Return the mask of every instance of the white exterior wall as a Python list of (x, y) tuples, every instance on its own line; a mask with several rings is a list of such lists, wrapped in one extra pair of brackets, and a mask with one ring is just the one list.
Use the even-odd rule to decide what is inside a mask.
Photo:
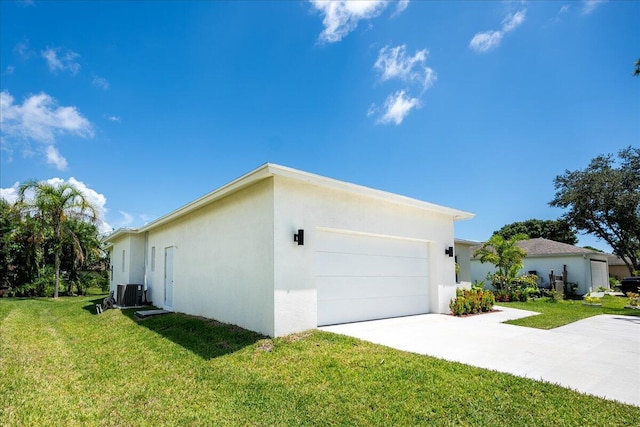
[[(523, 262), (524, 268), (519, 272), (522, 274), (535, 270), (539, 278), (539, 285), (549, 288), (549, 275), (552, 269), (555, 276), (561, 276), (563, 271), (563, 266), (566, 265), (567, 271), (567, 281), (578, 284), (577, 294), (583, 295), (592, 290), (591, 266), (590, 259), (598, 259), (607, 260), (606, 255), (586, 254), (584, 255), (554, 256), (525, 258)], [(483, 264), (476, 260), (471, 260), (471, 274), (472, 280), (484, 281), (487, 273), (495, 271), (494, 265), (487, 263)]]
[[(113, 267), (111, 277), (110, 290), (114, 291), (114, 295), (117, 295), (117, 284), (143, 284), (144, 278), (144, 237), (134, 234), (126, 234), (114, 242), (110, 254), (110, 262)], [(122, 263), (122, 254), (123, 250), (125, 254), (124, 269)]]
[[(166, 247), (174, 247), (173, 311), (206, 317), (233, 324), (269, 335), (274, 335), (273, 293), (273, 179), (266, 179), (205, 206), (167, 224), (148, 231), (147, 244), (147, 277), (148, 299), (161, 308), (164, 303), (164, 252)], [(155, 247), (155, 269), (151, 271), (151, 247)]]
[[(429, 305), (425, 311), (449, 313), (448, 304), (456, 290), (454, 259), (444, 254), (444, 248), (454, 245), (453, 217), (442, 214), (438, 214), (412, 207), (375, 199), (344, 191), (317, 186), (279, 176), (274, 176), (274, 287), (275, 336), (279, 336), (317, 327), (317, 288), (315, 282), (315, 239), (318, 229), (331, 229), (423, 240), (429, 249)], [(305, 244), (299, 247), (292, 239), (298, 229), (305, 229)]]

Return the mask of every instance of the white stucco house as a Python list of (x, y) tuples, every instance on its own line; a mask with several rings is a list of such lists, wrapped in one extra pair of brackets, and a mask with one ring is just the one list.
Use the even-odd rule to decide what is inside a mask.
[(448, 301), (455, 296), (456, 282), (454, 259), (454, 222), (472, 218), (473, 214), (272, 164), (266, 164), (139, 229), (118, 229), (107, 238), (112, 270), (111, 289), (115, 291), (118, 284), (142, 284), (147, 291), (147, 297), (154, 305), (168, 310), (206, 317), (233, 324), (271, 336), (281, 336), (323, 325), (434, 312), (448, 312)]
[[(534, 273), (539, 277), (539, 287), (550, 288), (550, 274), (552, 270), (555, 276), (562, 276), (566, 269), (567, 281), (578, 285), (577, 294), (582, 295), (596, 290), (599, 286), (609, 288), (608, 254), (602, 253), (579, 247), (542, 238), (536, 238), (518, 242), (517, 245), (527, 251), (527, 256), (523, 261), (524, 267), (519, 274)], [(494, 273), (495, 267), (489, 263), (483, 264), (472, 256), (471, 261), (471, 281), (485, 281), (488, 272)], [(481, 246), (472, 247), (473, 252)]]

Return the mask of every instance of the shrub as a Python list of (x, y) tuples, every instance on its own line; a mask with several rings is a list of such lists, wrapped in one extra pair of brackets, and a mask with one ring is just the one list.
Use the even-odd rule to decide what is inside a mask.
[(546, 294), (549, 298), (551, 302), (555, 302), (563, 300), (564, 295), (560, 292), (559, 292), (554, 289), (552, 289), (548, 291), (547, 290)]
[(495, 300), (498, 302), (508, 302), (513, 301), (522, 302), (526, 302), (528, 298), (528, 293), (526, 290), (516, 289), (509, 290), (503, 289), (495, 292)]
[(458, 316), (483, 312), (491, 311), (495, 302), (494, 293), (488, 290), (476, 289), (456, 289), (456, 298), (451, 300), (449, 306), (454, 315)]
[(577, 295), (578, 284), (571, 282), (567, 282), (564, 286), (564, 296), (566, 299), (570, 299), (574, 300), (576, 299), (580, 299), (580, 296)]
[(628, 291), (627, 296), (629, 300), (629, 304), (634, 307), (640, 306), (640, 294), (631, 292), (629, 292)]
[(601, 302), (601, 298), (597, 297), (587, 296), (584, 299), (584, 301), (588, 304), (600, 304)]
[(474, 289), (483, 290), (485, 286), (485, 282), (483, 281), (481, 281), (475, 280), (473, 284), (471, 285), (471, 289)]

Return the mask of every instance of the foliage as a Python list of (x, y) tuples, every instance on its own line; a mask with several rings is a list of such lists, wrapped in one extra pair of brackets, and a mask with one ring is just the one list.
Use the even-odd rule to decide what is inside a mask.
[(613, 249), (614, 253), (622, 258), (631, 273), (640, 268), (640, 148), (629, 147), (620, 151), (616, 162), (611, 154), (596, 156), (585, 170), (568, 171), (556, 177), (554, 183), (556, 191), (554, 199), (548, 204), (552, 206), (568, 209), (562, 218), (579, 231), (592, 234), (606, 241)]
[(66, 292), (70, 294), (74, 291), (83, 294), (88, 286), (105, 286), (107, 264), (104, 252), (100, 248), (101, 244), (99, 233), (95, 224), (89, 221), (92, 215), (87, 218), (80, 209), (71, 208), (64, 212), (64, 225), (61, 229), (62, 240), (59, 244), (49, 215), (40, 210), (36, 200), (23, 200), (12, 205), (0, 197), (0, 285), (8, 286), (12, 289), (9, 295), (26, 296), (51, 296), (55, 294), (56, 270), (56, 253), (60, 249), (60, 272), (58, 277), (66, 284)]
[(640, 294), (631, 292), (628, 292), (627, 295), (629, 303), (629, 305), (633, 306), (634, 307), (640, 306)]
[(610, 286), (612, 289), (619, 285), (620, 283), (619, 279), (618, 279), (615, 277), (609, 277), (609, 282)]
[(491, 311), (495, 302), (494, 294), (490, 290), (470, 289), (466, 289), (458, 288), (456, 291), (456, 298), (451, 300), (449, 306), (453, 314), (457, 316)]
[(539, 296), (540, 292), (537, 285), (539, 277), (533, 274), (528, 274), (513, 278), (501, 277), (496, 274), (492, 275), (489, 275), (495, 282), (503, 284), (502, 287), (495, 292), (495, 297), (497, 302), (520, 301), (527, 301), (527, 299)]
[(601, 302), (601, 298), (588, 295), (584, 298), (584, 302), (588, 304), (600, 304)]
[(575, 245), (578, 241), (575, 229), (570, 226), (566, 221), (560, 220), (548, 220), (530, 219), (525, 221), (511, 223), (504, 226), (494, 233), (502, 236), (503, 238), (508, 239), (519, 234), (525, 234), (530, 238), (543, 238), (573, 245)]
[(595, 252), (604, 253), (604, 251), (589, 245), (583, 246), (584, 249), (588, 249), (591, 250)]
[(576, 283), (570, 282), (566, 282), (563, 287), (564, 291), (564, 295), (565, 299), (581, 299), (577, 292), (579, 285)]
[(488, 262), (496, 266), (496, 274), (491, 278), (493, 286), (497, 289), (501, 289), (510, 285), (513, 279), (515, 279), (519, 270), (524, 266), (522, 262), (527, 253), (521, 248), (516, 243), (521, 240), (526, 240), (529, 236), (522, 234), (517, 234), (507, 239), (495, 233), (482, 247), (474, 252), (474, 257), (478, 257), (481, 263)]
[(482, 290), (485, 288), (485, 282), (483, 281), (479, 281), (475, 280), (471, 285), (471, 289)]
[(316, 331), (272, 339), (229, 325), (180, 314), (171, 314), (135, 322), (131, 310), (110, 310), (98, 316), (92, 313), (98, 297), (61, 298), (54, 304), (44, 299), (4, 300), (0, 303), (0, 353), (3, 359), (0, 374), (0, 426), (170, 426), (288, 426), (349, 426), (471, 425), (478, 426), (627, 426), (640, 424), (640, 408), (580, 393), (557, 385), (406, 352), (339, 335)]
[(635, 76), (639, 76), (640, 74), (640, 59), (638, 59), (635, 63), (635, 67), (633, 75)]
[(554, 302), (562, 301), (564, 298), (564, 292), (560, 292), (554, 289), (551, 289), (547, 291), (546, 290), (545, 295), (549, 298), (549, 302), (556, 303)]
[(495, 291), (495, 296), (496, 302), (524, 301), (527, 301), (527, 297), (525, 293), (520, 290), (514, 289), (512, 290), (503, 289)]
[(602, 314), (628, 315), (633, 316), (640, 317), (640, 310), (626, 309), (624, 307), (627, 303), (627, 298), (605, 295), (601, 300), (602, 306), (591, 306), (583, 305), (582, 301), (572, 300), (574, 301), (552, 300), (549, 298), (542, 298), (525, 302), (515, 302), (503, 303), (508, 307), (533, 311), (541, 314), (533, 316), (514, 320), (510, 320), (505, 323), (542, 329), (550, 329), (565, 325), (582, 319)]
[[(65, 243), (70, 244), (78, 262), (83, 262), (85, 257), (81, 242), (77, 234), (73, 231), (72, 225), (82, 221), (94, 222), (97, 217), (96, 209), (88, 200), (80, 190), (70, 183), (53, 184), (32, 180), (26, 182), (20, 186), (18, 191), (19, 197), (17, 206), (24, 215), (34, 217), (42, 229), (51, 233), (51, 250), (54, 255), (54, 265), (55, 279), (54, 298), (58, 297), (59, 293), (60, 275), (61, 264)], [(26, 193), (31, 190), (35, 192), (33, 199), (27, 199)]]

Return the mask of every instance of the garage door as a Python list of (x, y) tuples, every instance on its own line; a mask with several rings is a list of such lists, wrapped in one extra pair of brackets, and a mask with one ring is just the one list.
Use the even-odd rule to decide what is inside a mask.
[(608, 288), (609, 286), (608, 278), (607, 263), (604, 261), (595, 260), (591, 260), (591, 268), (592, 286), (592, 290), (595, 291), (599, 287), (603, 287)]
[(316, 271), (318, 322), (318, 326), (426, 313), (428, 310), (428, 247), (426, 242), (339, 232), (318, 231), (316, 238)]

